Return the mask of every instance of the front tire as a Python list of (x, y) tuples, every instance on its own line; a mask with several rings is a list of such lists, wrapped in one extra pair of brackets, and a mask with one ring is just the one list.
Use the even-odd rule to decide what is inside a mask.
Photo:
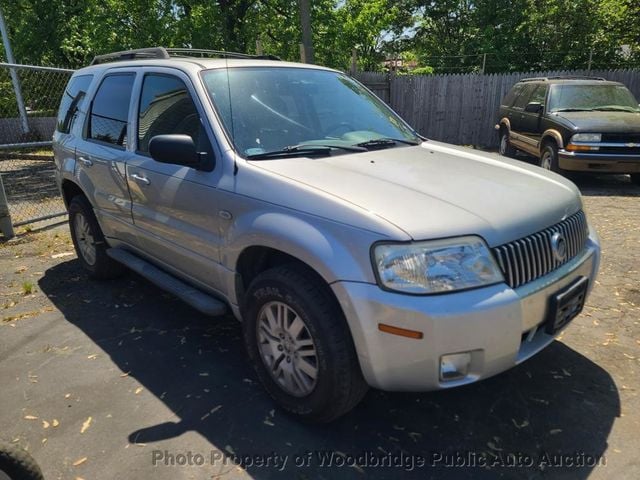
[(123, 266), (109, 257), (106, 252), (108, 247), (91, 205), (84, 195), (76, 195), (69, 204), (69, 224), (73, 243), (79, 260), (91, 278), (102, 279), (115, 278), (125, 270)]
[(328, 286), (307, 269), (293, 264), (267, 270), (256, 277), (248, 288), (243, 315), (244, 338), (250, 360), (260, 380), (272, 398), (287, 412), (303, 420), (314, 422), (328, 422), (346, 413), (359, 403), (367, 391), (368, 387), (362, 375), (353, 343), (344, 315)]
[(558, 157), (558, 153), (556, 145), (552, 143), (548, 143), (544, 145), (541, 153), (539, 166), (544, 169), (560, 174), (566, 173), (559, 167)]

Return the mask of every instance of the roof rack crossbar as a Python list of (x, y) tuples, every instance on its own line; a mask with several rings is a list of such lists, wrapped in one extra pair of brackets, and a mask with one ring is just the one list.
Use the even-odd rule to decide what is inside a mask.
[(156, 59), (168, 59), (178, 57), (185, 57), (208, 58), (212, 57), (219, 58), (254, 59), (281, 60), (279, 57), (272, 55), (254, 55), (242, 53), (203, 49), (177, 48), (151, 47), (116, 52), (95, 56), (90, 65), (121, 61), (133, 60)]

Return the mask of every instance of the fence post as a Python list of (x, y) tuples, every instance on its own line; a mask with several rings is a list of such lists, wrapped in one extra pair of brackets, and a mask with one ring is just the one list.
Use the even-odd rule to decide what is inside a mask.
[(8, 203), (3, 184), (2, 180), (2, 176), (0, 173), (0, 232), (2, 232), (7, 240), (12, 238), (15, 236), (14, 232), (11, 218), (8, 206)]
[(355, 76), (357, 72), (357, 49), (353, 47), (351, 56), (350, 75)]
[[(27, 114), (22, 95), (19, 78), (14, 68), (10, 68), (10, 73), (16, 98), (18, 108), (21, 119), (23, 133), (25, 134), (29, 133), (29, 127)], [(7, 59), (7, 63), (12, 64), (16, 64), (11, 48), (5, 21), (1, 8), (0, 9), (0, 31), (2, 38)]]

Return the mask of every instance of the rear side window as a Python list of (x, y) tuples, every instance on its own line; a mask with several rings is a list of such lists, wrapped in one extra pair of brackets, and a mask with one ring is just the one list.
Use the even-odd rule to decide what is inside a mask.
[(147, 74), (144, 78), (141, 94), (138, 121), (138, 152), (147, 153), (149, 149), (149, 142), (155, 135), (174, 134), (181, 134), (190, 136), (199, 150), (203, 149), (199, 144), (202, 137), (207, 136), (203, 133), (199, 114), (186, 86), (182, 80), (173, 76), (161, 74)]
[(108, 143), (116, 146), (125, 147), (127, 143), (127, 132), (129, 109), (132, 89), (135, 77), (133, 73), (108, 75), (104, 78), (92, 102), (88, 128), (88, 138)]
[(515, 85), (505, 97), (502, 102), (502, 105), (508, 106), (510, 107), (521, 92), (524, 85), (520, 83), (519, 83)]
[(58, 113), (56, 129), (60, 132), (65, 133), (69, 133), (78, 111), (83, 106), (86, 94), (94, 75), (82, 75), (71, 78), (62, 96), (60, 107)]

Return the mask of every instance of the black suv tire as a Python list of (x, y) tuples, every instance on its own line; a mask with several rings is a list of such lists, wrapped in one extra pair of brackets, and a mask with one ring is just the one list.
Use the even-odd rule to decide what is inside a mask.
[(563, 174), (566, 172), (559, 167), (558, 154), (558, 150), (556, 144), (549, 142), (544, 144), (541, 152), (539, 162), (539, 166), (544, 169), (552, 171), (559, 174)]
[(500, 129), (499, 148), (499, 154), (503, 156), (512, 157), (516, 155), (516, 150), (509, 142), (509, 132), (507, 128), (503, 127)]
[(632, 174), (630, 175), (632, 184), (640, 186), (640, 174)]
[(106, 252), (108, 247), (101, 229), (94, 214), (92, 206), (84, 195), (76, 195), (69, 204), (69, 224), (72, 240), (79, 260), (91, 278), (102, 279), (114, 278), (122, 274), (125, 269), (122, 265), (109, 257)]
[[(260, 380), (272, 398), (287, 412), (303, 420), (321, 423), (329, 422), (351, 410), (366, 394), (368, 387), (362, 375), (352, 338), (340, 306), (325, 283), (314, 274), (303, 267), (293, 264), (270, 269), (258, 275), (251, 283), (246, 294), (243, 312), (244, 339), (250, 360)], [(287, 376), (301, 388), (296, 392), (287, 391)], [(311, 363), (315, 369), (315, 379), (309, 376), (301, 377)], [(295, 328), (288, 329), (300, 320), (299, 333), (289, 334)], [(306, 342), (305, 347), (298, 347), (301, 342)], [(275, 324), (278, 329), (270, 329)], [(280, 307), (284, 313), (280, 316)]]

